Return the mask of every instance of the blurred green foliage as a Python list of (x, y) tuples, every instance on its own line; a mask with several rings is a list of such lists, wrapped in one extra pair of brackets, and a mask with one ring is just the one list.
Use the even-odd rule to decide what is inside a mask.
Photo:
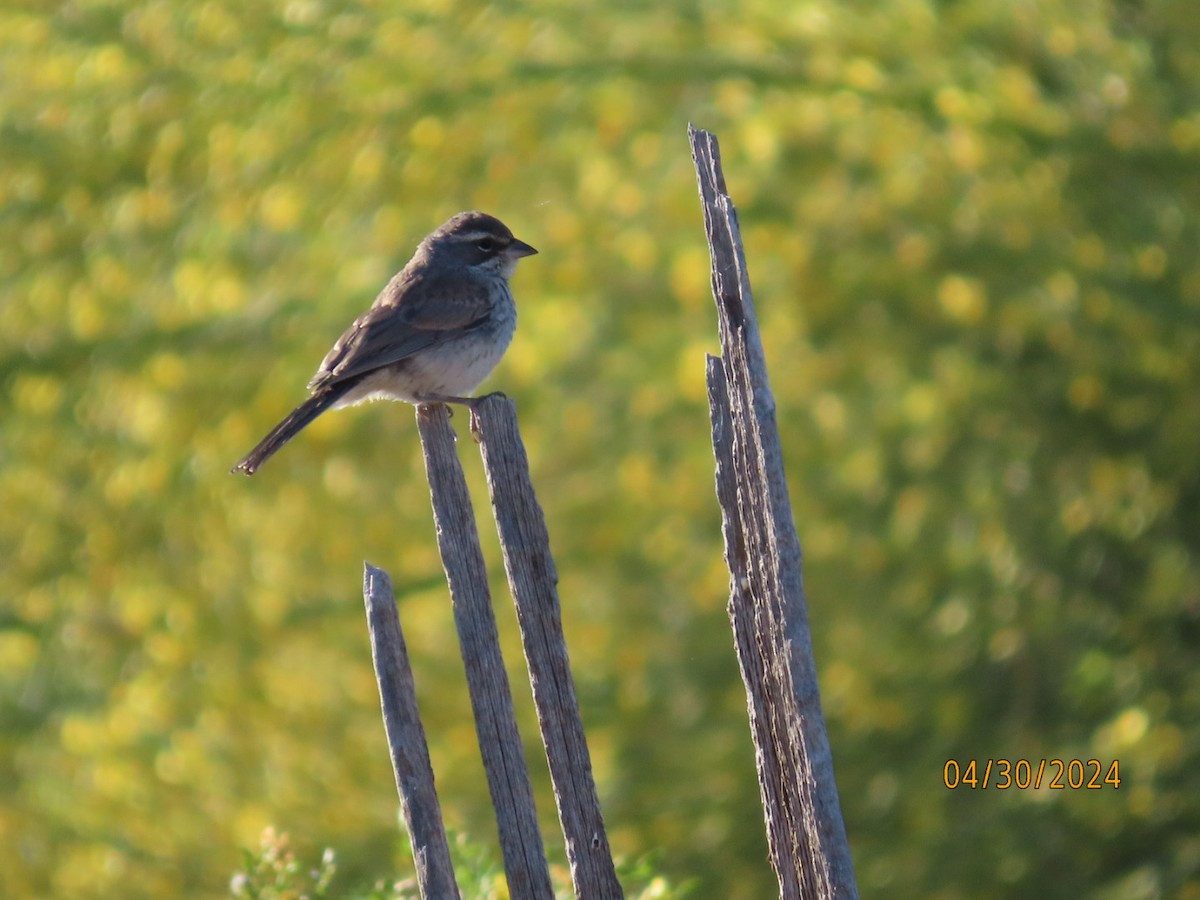
[[(337, 860), (334, 850), (326, 847), (315, 866), (307, 867), (296, 855), (289, 835), (268, 828), (263, 832), (257, 852), (243, 851), (243, 868), (230, 879), (230, 894), (238, 900), (304, 900), (308, 898), (341, 897), (347, 900), (422, 900), (410, 857), (405, 869), (405, 877), (380, 878), (368, 887), (336, 886)], [(450, 849), (457, 884), (462, 895), (473, 900), (508, 900), (509, 894), (503, 867), (485, 848), (458, 835), (451, 838)], [(674, 887), (664, 878), (656, 874), (654, 857), (644, 857), (631, 864), (618, 864), (618, 876), (629, 900), (678, 900), (691, 895), (688, 886)], [(556, 896), (566, 900), (574, 896), (569, 871), (565, 864), (550, 867)]]
[[(890, 897), (1200, 897), (1200, 22), (1191, 0), (862, 0), (557, 3), (91, 0), (46, 4), (10, 0), (0, 11), (0, 888), (4, 897), (216, 897), (267, 824), (292, 832), (305, 859), (339, 848), (339, 878), (370, 884), (404, 859), (358, 589), (363, 558), (389, 569), (397, 586), (450, 825), (493, 841), (410, 409), (386, 404), (325, 416), (249, 482), (227, 468), (293, 404), (326, 348), (430, 229), (463, 207), (493, 211), (541, 251), (514, 280), (523, 317), (512, 352), (487, 386), (515, 396), (555, 548), (572, 653), (613, 845), (628, 858), (661, 847), (666, 875), (699, 879), (699, 897), (754, 898), (772, 895), (741, 688), (731, 650), (703, 387), (703, 351), (715, 348), (706, 253), (684, 129), (688, 120), (717, 132), (744, 229), (790, 472), (836, 769), (862, 893)], [(946, 759), (1119, 759), (1122, 786), (1096, 791), (946, 790)], [(499, 603), (506, 595), (484, 503), (481, 521)], [(524, 680), (511, 615), (500, 615), (517, 686)], [(537, 771), (547, 835), (555, 831), (545, 775)], [(539, 758), (528, 701), (519, 697), (532, 760)], [(470, 441), (463, 456), (480, 489)]]

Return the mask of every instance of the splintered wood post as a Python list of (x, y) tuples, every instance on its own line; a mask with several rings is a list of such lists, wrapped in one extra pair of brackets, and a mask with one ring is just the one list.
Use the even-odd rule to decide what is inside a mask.
[(731, 594), (728, 607), (740, 666), (746, 689), (770, 854), (784, 900), (820, 898), (854, 899), (858, 895), (833, 772), (831, 751), (822, 716), (801, 569), (801, 551), (789, 501), (772, 395), (754, 308), (736, 213), (726, 189), (715, 135), (689, 127), (712, 264), (712, 288), (718, 311), (722, 357), (708, 359), (707, 374), (719, 503), (722, 509), (726, 559), (731, 573)]
[(451, 593), (454, 612), (483, 761), (498, 822), (509, 893), (514, 900), (550, 900), (554, 897), (523, 749), (512, 706), (511, 691), (501, 652), (485, 567), (469, 492), (455, 448), (455, 439), (446, 405), (417, 408), (417, 419), (430, 485), (438, 543)]
[(563, 631), (556, 573), (543, 514), (534, 491), (513, 402), (501, 394), (491, 394), (476, 403), (482, 456), (509, 584), (515, 604), (541, 733), (544, 743), (576, 896), (582, 900), (617, 900), (623, 896), (612, 859), (598, 798)]
[(460, 896), (453, 870), (447, 837), (442, 820), (427, 743), (419, 717), (413, 677), (390, 580), (386, 572), (367, 563), (364, 572), (364, 597), (373, 658), (380, 694), (384, 723), (405, 824), (410, 838), (419, 889), (423, 900), (457, 900)]

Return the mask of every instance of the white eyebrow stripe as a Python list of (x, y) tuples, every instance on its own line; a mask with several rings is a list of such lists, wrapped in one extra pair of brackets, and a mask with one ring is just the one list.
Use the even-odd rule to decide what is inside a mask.
[(494, 232), (485, 230), (477, 230), (460, 234), (454, 235), (455, 239), (463, 241), (473, 241), (485, 239), (484, 238), (507, 242), (508, 238)]

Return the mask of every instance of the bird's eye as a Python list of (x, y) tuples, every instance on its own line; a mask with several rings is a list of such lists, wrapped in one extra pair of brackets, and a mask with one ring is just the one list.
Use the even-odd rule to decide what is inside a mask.
[(478, 249), (486, 253), (493, 251), (496, 246), (496, 242), (490, 238), (484, 238), (477, 241), (476, 245)]

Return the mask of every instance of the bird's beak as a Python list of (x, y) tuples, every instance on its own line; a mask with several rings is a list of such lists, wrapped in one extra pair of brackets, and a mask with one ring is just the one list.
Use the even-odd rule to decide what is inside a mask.
[(514, 238), (504, 252), (506, 256), (516, 259), (537, 254), (538, 252), (534, 247), (518, 239)]

